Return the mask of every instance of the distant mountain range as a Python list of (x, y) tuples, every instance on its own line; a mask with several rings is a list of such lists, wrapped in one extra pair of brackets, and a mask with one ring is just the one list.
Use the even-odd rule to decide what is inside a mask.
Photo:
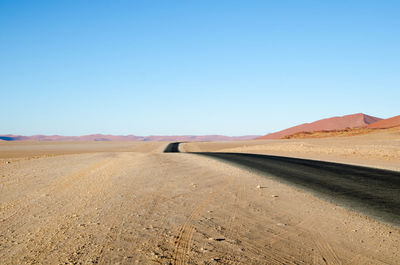
[(328, 131), (341, 130), (351, 128), (360, 128), (379, 129), (400, 126), (400, 115), (386, 119), (370, 116), (362, 113), (358, 113), (339, 117), (334, 117), (323, 119), (310, 123), (306, 123), (283, 130), (262, 136), (255, 135), (237, 136), (211, 135), (205, 135), (199, 136), (193, 135), (171, 136), (144, 136), (127, 135), (123, 136), (113, 135), (96, 134), (81, 136), (40, 135), (26, 136), (7, 134), (9, 135), (0, 135), (0, 141), (178, 141), (182, 142), (189, 141), (230, 141), (241, 140), (264, 139), (281, 139), (299, 133), (307, 132)]
[(334, 130), (340, 130), (348, 128), (352, 128), (363, 127), (373, 124), (382, 120), (381, 118), (371, 116), (361, 113), (356, 114), (348, 115), (338, 117), (334, 117), (323, 119), (310, 123), (306, 123), (299, 125), (280, 131), (262, 136), (256, 139), (280, 139), (286, 136), (289, 136), (301, 132), (309, 132), (320, 131), (327, 130), (325, 131)]
[(123, 136), (113, 135), (95, 134), (82, 136), (78, 136), (42, 135), (25, 136), (8, 134), (9, 135), (0, 135), (0, 141), (66, 141), (223, 141), (246, 140), (250, 140), (259, 137), (259, 135), (237, 136), (210, 135), (197, 136), (193, 135), (173, 136), (148, 136), (144, 137), (140, 136), (130, 135)]

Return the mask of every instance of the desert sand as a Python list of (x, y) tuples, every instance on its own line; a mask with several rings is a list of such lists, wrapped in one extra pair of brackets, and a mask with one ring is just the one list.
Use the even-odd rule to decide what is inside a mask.
[[(162, 153), (167, 143), (160, 142), (0, 142), (0, 264), (400, 264), (400, 229), (391, 226), (325, 201), (303, 191), (256, 174), (213, 159), (190, 153)], [(394, 130), (381, 134), (371, 134), (346, 138), (187, 143), (182, 146), (185, 151), (211, 151), (267, 153), (371, 165), (383, 168), (399, 169), (400, 131)]]

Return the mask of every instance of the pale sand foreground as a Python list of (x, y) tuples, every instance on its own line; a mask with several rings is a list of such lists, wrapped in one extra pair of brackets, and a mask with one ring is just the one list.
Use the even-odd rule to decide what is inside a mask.
[[(400, 230), (328, 203), (299, 190), (221, 162), (194, 154), (176, 153), (161, 153), (167, 143), (0, 143), (0, 264), (89, 264), (93, 263), (106, 264), (325, 264), (400, 264)], [(185, 144), (184, 149), (218, 150), (243, 148), (247, 151), (260, 143), (247, 142), (248, 147), (241, 147), (239, 143), (201, 143)], [(320, 142), (316, 145), (323, 149), (324, 142)], [(342, 160), (350, 157), (336, 155)], [(280, 144), (280, 153), (286, 144)], [(314, 142), (302, 141), (313, 146)], [(377, 166), (381, 158), (374, 160)], [(349, 149), (349, 143), (342, 143)]]

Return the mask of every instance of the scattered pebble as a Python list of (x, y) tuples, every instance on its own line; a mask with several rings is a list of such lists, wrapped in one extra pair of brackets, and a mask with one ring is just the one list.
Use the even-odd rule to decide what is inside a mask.
[(261, 189), (261, 186), (259, 185), (256, 186), (257, 189)]
[(288, 224), (281, 223), (277, 223), (278, 226), (286, 226)]
[(271, 197), (280, 197), (277, 195), (271, 195)]
[(214, 238), (211, 237), (207, 239), (209, 240), (212, 241), (210, 240), (219, 241), (223, 241), (226, 239), (224, 238)]

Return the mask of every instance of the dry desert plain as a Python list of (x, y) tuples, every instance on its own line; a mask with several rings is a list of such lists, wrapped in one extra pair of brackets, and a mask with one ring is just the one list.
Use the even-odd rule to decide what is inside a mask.
[[(295, 187), (215, 159), (191, 153), (163, 153), (167, 142), (0, 142), (0, 264), (400, 264), (400, 232), (398, 228), (333, 204)], [(316, 139), (264, 140), (229, 142), (197, 142), (180, 144), (181, 152), (240, 152), (289, 156), (355, 164), (400, 171), (400, 129), (391, 129), (360, 136)]]

